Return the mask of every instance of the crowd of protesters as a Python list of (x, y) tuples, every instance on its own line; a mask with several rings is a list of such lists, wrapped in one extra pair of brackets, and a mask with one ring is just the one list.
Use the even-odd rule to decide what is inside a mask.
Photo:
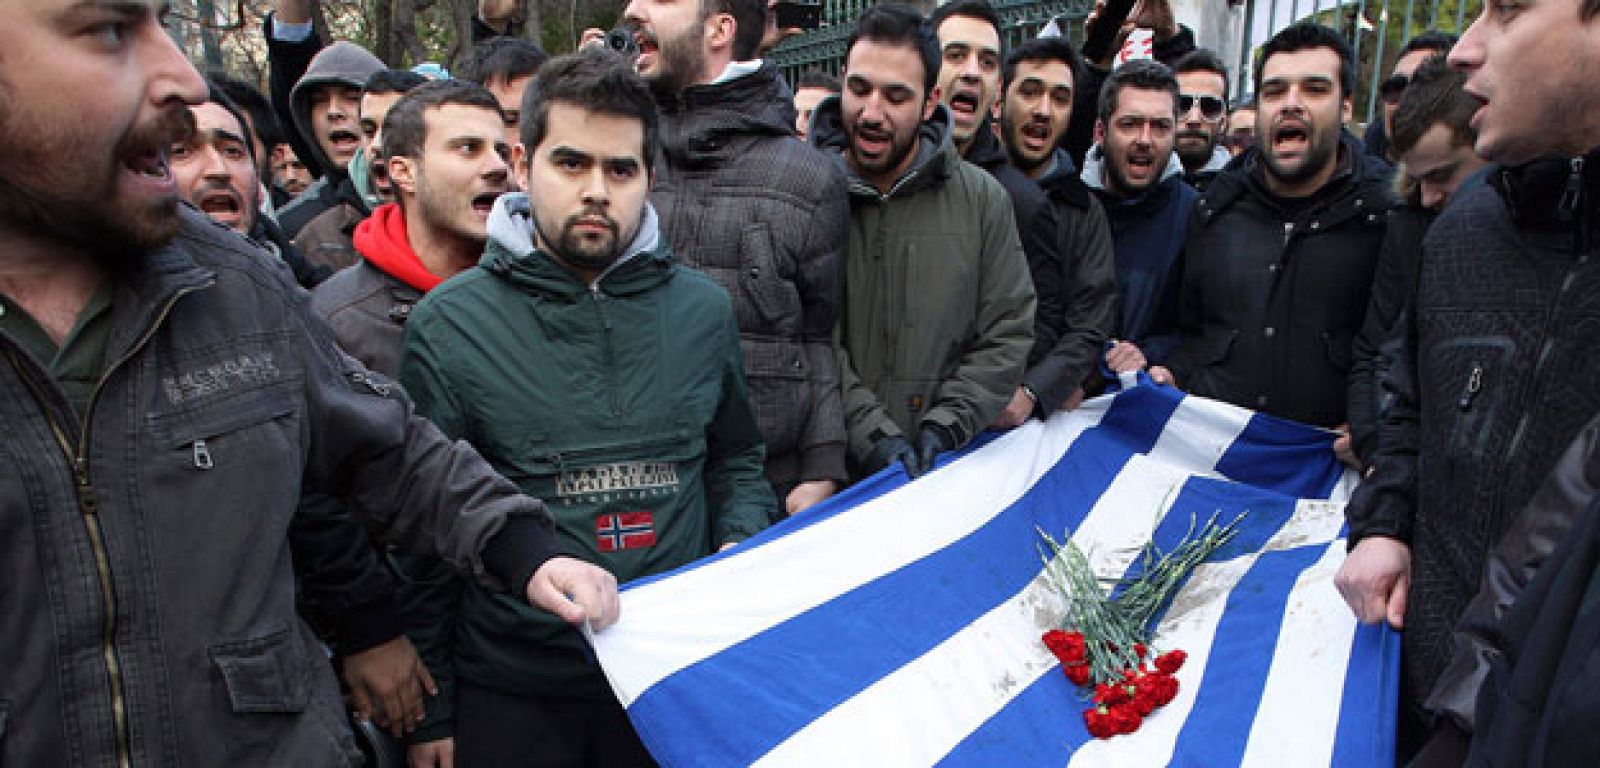
[(653, 765), (587, 649), (580, 627), (603, 629), (618, 616), (617, 585), (721, 551), (887, 467), (918, 477), (983, 433), (1053, 418), (1132, 376), (1337, 432), (1332, 451), (1363, 478), (1347, 508), (1350, 550), (1336, 583), (1359, 620), (1403, 630), (1397, 761), (1420, 765), (1580, 765), (1600, 754), (1600, 586), (1600, 340), (1600, 0), (1490, 3), (1460, 38), (1432, 31), (1410, 40), (1381, 84), (1382, 114), (1357, 136), (1355, 56), (1343, 35), (1310, 22), (1284, 28), (1262, 46), (1248, 95), (1161, 0), (1143, 0), (1119, 30), (1149, 29), (1154, 58), (1115, 63), (1118, 44), (1081, 50), (1060, 36), (1005, 46), (1000, 14), (985, 0), (869, 7), (850, 36), (838, 78), (810, 71), (791, 83), (763, 55), (782, 35), (766, 0), (632, 0), (622, 15), (632, 52), (613, 52), (592, 29), (577, 53), (553, 59), (522, 37), (508, 0), (481, 0), (464, 66), (393, 69), (348, 40), (325, 44), (312, 27), (312, 0), (278, 0), (262, 24), (271, 70), (266, 88), (196, 72), (170, 40), (157, 0), (17, 0), (0, 5), (0, 409), (9, 471), (0, 476), (1, 605), (0, 763), (341, 765), (400, 746), (409, 766)]

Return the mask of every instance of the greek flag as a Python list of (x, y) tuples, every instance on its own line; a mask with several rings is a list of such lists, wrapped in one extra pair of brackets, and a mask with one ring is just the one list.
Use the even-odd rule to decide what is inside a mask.
[[(900, 470), (887, 471), (723, 554), (624, 588), (620, 623), (592, 638), (604, 671), (650, 751), (667, 766), (1080, 766), (1385, 765), (1393, 762), (1398, 643), (1390, 629), (1358, 626), (1331, 583), (1345, 553), (1342, 507), (1355, 480), (1333, 458), (1330, 433), (1145, 383), (996, 437), (943, 460), (937, 470), (911, 484)], [(1104, 578), (1125, 575), (1146, 541), (1167, 550), (1204, 522), (1243, 517), (1236, 537), (1195, 570), (1157, 624), (1155, 647), (1187, 651), (1177, 699), (1154, 713), (1135, 734), (1100, 740), (1088, 736), (1081, 713), (1088, 706), (1039, 639), (1064, 616), (1064, 600), (1043, 575), (1040, 532), (1073, 539)]]

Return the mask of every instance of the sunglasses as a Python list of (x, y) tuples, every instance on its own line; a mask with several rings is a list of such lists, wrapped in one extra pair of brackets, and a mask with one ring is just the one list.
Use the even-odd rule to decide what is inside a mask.
[(1187, 115), (1198, 102), (1203, 120), (1214, 122), (1219, 120), (1223, 117), (1225, 110), (1225, 104), (1221, 98), (1210, 95), (1179, 94), (1178, 109), (1180, 115)]
[(1383, 81), (1379, 87), (1381, 97), (1388, 104), (1398, 104), (1408, 87), (1410, 78), (1407, 74), (1394, 74)]

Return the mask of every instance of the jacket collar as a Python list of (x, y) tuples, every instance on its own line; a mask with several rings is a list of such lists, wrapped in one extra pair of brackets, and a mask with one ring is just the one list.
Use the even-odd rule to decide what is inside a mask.
[(1581, 251), (1597, 241), (1600, 227), (1600, 148), (1578, 157), (1541, 159), (1513, 168), (1495, 167), (1488, 171), (1488, 181), (1505, 203), (1513, 222), (1520, 227), (1538, 232), (1571, 233), (1577, 236), (1575, 247)]
[[(1351, 213), (1364, 212), (1368, 215), (1379, 215), (1393, 203), (1387, 180), (1392, 170), (1386, 163), (1365, 153), (1359, 141), (1346, 132), (1342, 132), (1338, 160), (1339, 167), (1332, 178), (1311, 196), (1315, 199), (1301, 215), (1305, 216), (1324, 209), (1339, 206), (1334, 219), (1341, 219)], [(1239, 200), (1249, 197), (1276, 211), (1262, 176), (1265, 170), (1259, 147), (1253, 147), (1230, 162), (1195, 203), (1201, 222), (1208, 222)], [(1349, 211), (1342, 210), (1343, 203), (1349, 203)], [(1336, 222), (1331, 220), (1324, 223), (1330, 226)]]
[(849, 139), (842, 125), (842, 101), (836, 94), (821, 101), (813, 115), (812, 143), (819, 149), (832, 155), (846, 176), (852, 196), (887, 200), (914, 193), (926, 187), (937, 186), (954, 173), (961, 160), (954, 145), (950, 129), (950, 117), (947, 109), (943, 104), (936, 105), (933, 115), (920, 125), (916, 159), (908, 170), (892, 187), (888, 194), (881, 194), (875, 186), (860, 178), (844, 158)]
[(186, 203), (180, 207), (181, 224), (178, 235), (167, 244), (147, 254), (142, 265), (115, 285), (112, 313), (112, 330), (107, 349), (106, 365), (110, 365), (128, 353), (182, 295), (212, 287), (217, 279), (216, 271), (197, 260), (196, 253), (221, 249), (241, 253), (249, 247), (236, 235)]

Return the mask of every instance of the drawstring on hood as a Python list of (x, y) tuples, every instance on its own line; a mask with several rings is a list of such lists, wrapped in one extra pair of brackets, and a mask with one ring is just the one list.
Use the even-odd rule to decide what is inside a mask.
[(397, 204), (391, 203), (378, 207), (371, 216), (356, 227), (353, 239), (356, 250), (372, 265), (386, 274), (424, 293), (442, 283), (444, 279), (428, 270), (416, 255), (409, 242), (403, 213)]

